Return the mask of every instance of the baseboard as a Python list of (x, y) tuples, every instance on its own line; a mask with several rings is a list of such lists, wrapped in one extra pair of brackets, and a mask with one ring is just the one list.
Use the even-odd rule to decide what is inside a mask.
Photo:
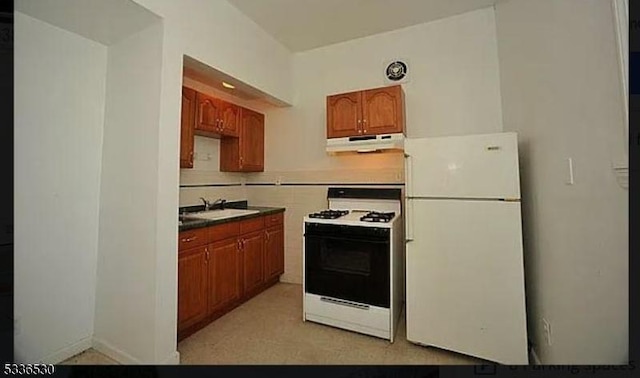
[(180, 354), (178, 351), (174, 351), (162, 363), (164, 365), (179, 365), (180, 363)]
[(534, 348), (531, 348), (530, 352), (531, 358), (531, 359), (535, 365), (542, 365), (542, 364), (539, 358), (536, 353)]
[(41, 359), (41, 363), (52, 364), (57, 364), (70, 358), (92, 347), (92, 339), (90, 335), (76, 342), (53, 353)]
[(92, 345), (94, 349), (103, 354), (107, 356), (121, 364), (127, 365), (142, 364), (142, 361), (141, 361), (127, 353), (118, 349), (107, 342), (94, 337)]

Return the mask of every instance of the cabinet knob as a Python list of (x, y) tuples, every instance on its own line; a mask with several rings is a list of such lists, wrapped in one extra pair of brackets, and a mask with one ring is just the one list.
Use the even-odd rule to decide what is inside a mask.
[(265, 237), (268, 242), (270, 238), (270, 235), (268, 231), (265, 231)]

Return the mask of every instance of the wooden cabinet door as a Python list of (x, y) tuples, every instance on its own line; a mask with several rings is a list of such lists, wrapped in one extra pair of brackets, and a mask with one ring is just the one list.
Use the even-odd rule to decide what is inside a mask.
[(404, 117), (403, 94), (400, 85), (367, 90), (363, 92), (362, 107), (362, 126), (363, 134), (375, 134), (398, 133), (403, 132), (404, 122)]
[(178, 265), (178, 332), (206, 317), (207, 313), (207, 296), (208, 278), (207, 246), (201, 246), (179, 252)]
[(264, 115), (245, 108), (240, 108), (239, 138), (227, 137), (222, 138), (220, 144), (220, 171), (227, 172), (260, 172), (264, 171)]
[(362, 91), (327, 96), (327, 138), (334, 138), (341, 137), (356, 136), (361, 134), (361, 130), (360, 126), (362, 117), (360, 104), (361, 102)]
[(240, 146), (239, 167), (241, 171), (249, 172), (264, 171), (264, 115), (244, 108), (242, 110), (240, 137)]
[(240, 106), (220, 100), (220, 133), (224, 136), (239, 137)]
[(278, 226), (272, 227), (265, 230), (265, 274), (266, 276), (265, 281), (284, 273), (284, 228), (282, 224)]
[(243, 289), (244, 293), (250, 293), (264, 283), (264, 272), (263, 249), (264, 245), (263, 236), (263, 230), (240, 236), (243, 253)]
[(241, 255), (237, 237), (234, 237), (211, 244), (211, 252), (209, 264), (209, 314), (210, 314), (232, 302), (239, 300), (241, 293), (240, 287), (241, 283), (240, 279), (241, 267)]
[(193, 89), (182, 87), (182, 94), (181, 124), (180, 153), (180, 168), (193, 168), (194, 135), (196, 103), (196, 93)]
[(220, 102), (214, 98), (201, 93), (197, 91), (197, 105), (196, 116), (195, 131), (201, 131), (215, 133), (219, 132), (220, 120)]

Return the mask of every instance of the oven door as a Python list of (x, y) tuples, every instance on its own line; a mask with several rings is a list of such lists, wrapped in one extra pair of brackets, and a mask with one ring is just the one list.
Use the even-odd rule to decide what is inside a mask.
[(386, 228), (350, 226), (315, 223), (306, 223), (304, 236), (305, 248), (305, 292), (313, 294), (387, 308), (390, 304), (390, 229)]

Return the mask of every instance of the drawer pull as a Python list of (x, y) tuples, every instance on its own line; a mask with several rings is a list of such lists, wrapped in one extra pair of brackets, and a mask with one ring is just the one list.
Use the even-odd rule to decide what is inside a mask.
[(197, 236), (192, 236), (194, 237), (190, 237), (181, 239), (182, 242), (189, 242), (193, 241), (197, 239)]

